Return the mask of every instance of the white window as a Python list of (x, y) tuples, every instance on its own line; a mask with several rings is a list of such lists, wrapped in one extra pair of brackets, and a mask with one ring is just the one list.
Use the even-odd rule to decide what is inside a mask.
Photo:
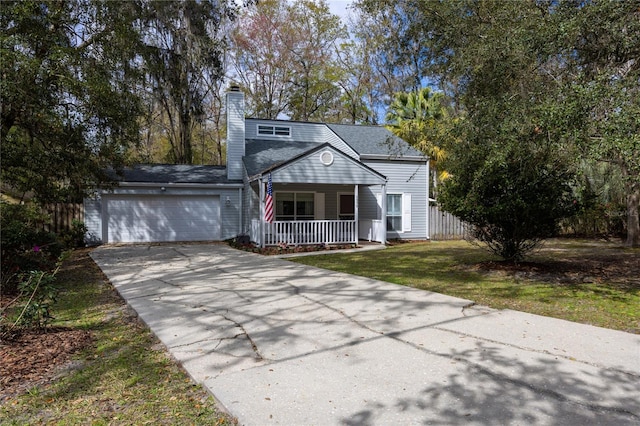
[(286, 137), (291, 136), (291, 128), (287, 126), (264, 125), (260, 124), (257, 127), (257, 134), (261, 136), (281, 136)]
[(314, 203), (315, 199), (314, 193), (302, 192), (278, 192), (275, 194), (276, 216), (276, 221), (282, 221), (305, 220), (314, 220), (315, 207)]
[(387, 194), (387, 231), (402, 231), (402, 194)]
[(407, 232), (411, 231), (411, 193), (404, 193), (402, 194), (387, 194), (387, 231), (403, 232)]

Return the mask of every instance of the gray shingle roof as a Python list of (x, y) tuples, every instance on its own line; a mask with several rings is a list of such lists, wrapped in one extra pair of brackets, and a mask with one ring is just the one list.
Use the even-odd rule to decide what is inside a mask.
[(193, 165), (142, 164), (124, 170), (124, 176), (115, 178), (122, 182), (151, 183), (202, 183), (206, 184), (217, 183), (237, 183), (241, 181), (229, 181), (227, 178), (227, 170), (225, 166)]
[(247, 140), (245, 147), (245, 156), (243, 160), (249, 177), (253, 176), (278, 165), (282, 164), (322, 145), (320, 142), (294, 142), (283, 140)]
[(409, 156), (424, 156), (421, 152), (412, 147), (405, 141), (396, 136), (384, 127), (376, 126), (353, 125), (341, 124), (327, 124), (328, 127), (356, 151), (359, 155), (374, 155)]

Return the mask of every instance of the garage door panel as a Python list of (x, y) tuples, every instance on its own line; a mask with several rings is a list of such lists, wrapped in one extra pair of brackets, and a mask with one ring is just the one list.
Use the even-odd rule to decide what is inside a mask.
[(108, 242), (152, 242), (175, 241), (204, 241), (220, 239), (220, 218), (219, 197), (187, 196), (158, 196), (148, 197), (112, 196), (107, 199), (107, 236)]

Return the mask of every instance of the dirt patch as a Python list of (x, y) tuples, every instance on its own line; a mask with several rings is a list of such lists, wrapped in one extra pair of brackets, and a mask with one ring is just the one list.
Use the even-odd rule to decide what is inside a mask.
[(614, 252), (594, 246), (588, 249), (575, 250), (543, 249), (539, 253), (546, 258), (542, 261), (534, 261), (515, 263), (509, 262), (491, 261), (483, 262), (469, 266), (468, 269), (488, 274), (494, 274), (514, 277), (516, 279), (524, 279), (547, 282), (565, 284), (595, 283), (608, 285), (627, 290), (640, 289), (640, 253), (636, 250), (618, 250)]
[(0, 346), (0, 402), (25, 391), (30, 387), (48, 382), (55, 378), (58, 373), (70, 364), (72, 355), (92, 344), (91, 332), (83, 330), (76, 330), (64, 328), (51, 328), (44, 330), (25, 330), (7, 340), (3, 341)]

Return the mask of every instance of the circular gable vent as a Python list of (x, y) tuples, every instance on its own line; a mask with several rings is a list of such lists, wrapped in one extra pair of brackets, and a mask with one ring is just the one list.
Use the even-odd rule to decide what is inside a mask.
[(325, 151), (320, 154), (320, 161), (326, 166), (328, 166), (332, 164), (334, 160), (333, 154), (329, 151)]

